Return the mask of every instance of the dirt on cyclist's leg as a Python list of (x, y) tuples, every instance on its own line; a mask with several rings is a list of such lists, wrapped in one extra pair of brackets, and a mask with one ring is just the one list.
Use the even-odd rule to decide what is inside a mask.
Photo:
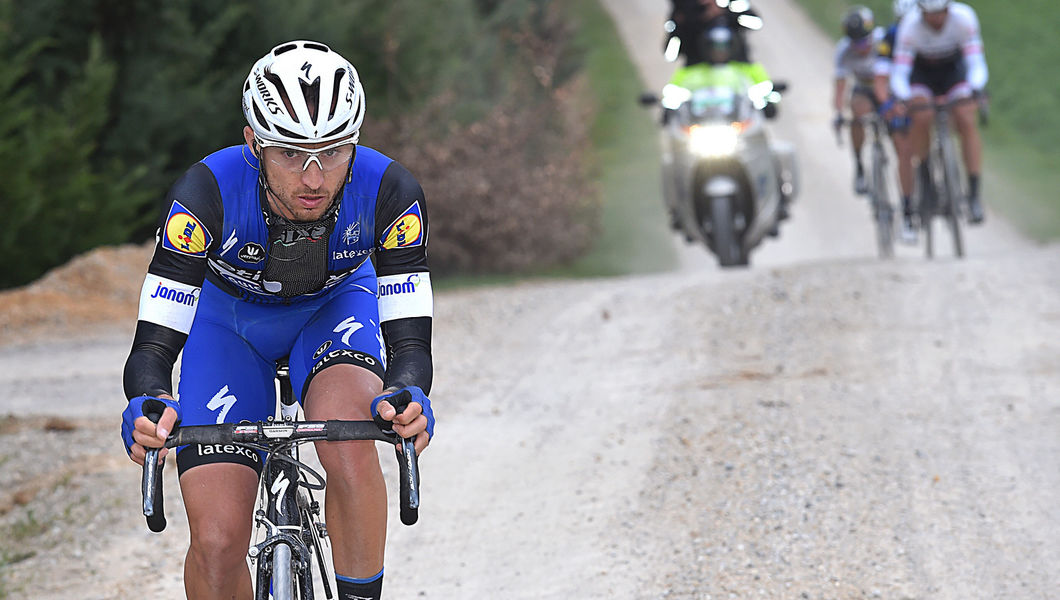
[[(387, 513), (386, 489), (374, 442), (345, 442), (316, 445), (318, 457), (327, 474), (327, 486), (325, 494), (325, 518), (332, 543), (332, 551), (336, 574), (354, 578), (371, 578), (383, 568)], [(345, 419), (350, 420), (371, 420), (370, 403), (382, 390), (382, 383), (378, 376), (363, 368), (350, 364), (336, 364), (323, 369), (313, 378), (305, 395), (304, 409), (307, 420)]]
[[(181, 492), (188, 517), (191, 541), (185, 562), (184, 576), (186, 592), (189, 598), (252, 598), (251, 576), (245, 560), (252, 533), (252, 514), (256, 497), (258, 477), (254, 469), (244, 465), (231, 463), (212, 463), (190, 468), (180, 476)], [(185, 452), (195, 451), (195, 447), (188, 447)]]

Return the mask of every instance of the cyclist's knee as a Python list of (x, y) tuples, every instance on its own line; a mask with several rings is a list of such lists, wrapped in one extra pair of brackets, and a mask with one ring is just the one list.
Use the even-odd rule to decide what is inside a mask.
[(231, 578), (231, 574), (238, 569), (245, 568), (245, 557), (251, 534), (249, 523), (244, 527), (234, 523), (241, 523), (245, 519), (231, 519), (226, 523), (212, 521), (208, 524), (189, 523), (192, 532), (188, 555), (188, 559), (195, 562), (197, 572), (208, 579), (224, 580)]

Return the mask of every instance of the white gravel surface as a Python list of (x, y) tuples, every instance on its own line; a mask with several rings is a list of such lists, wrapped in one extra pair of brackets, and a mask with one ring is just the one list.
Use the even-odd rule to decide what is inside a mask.
[[(424, 479), (421, 521), (412, 528), (391, 524), (385, 590), (389, 598), (740, 598), (885, 599), (1056, 598), (1060, 579), (1060, 249), (1025, 243), (997, 218), (968, 237), (969, 259), (928, 262), (911, 249), (889, 263), (875, 260), (867, 209), (849, 194), (848, 158), (835, 148), (828, 125), (829, 43), (784, 1), (758, 0), (767, 28), (751, 40), (770, 70), (793, 83), (778, 129), (799, 147), (807, 188), (781, 238), (761, 250), (750, 270), (721, 273), (698, 247), (685, 248), (679, 271), (607, 280), (540, 282), (439, 293), (435, 332), (437, 437), (421, 461)], [(121, 370), (132, 331), (124, 323), (112, 332), (72, 341), (0, 346), (0, 416), (0, 446), (0, 598), (182, 598), (181, 571), (187, 529), (172, 468), (167, 470), (169, 530), (150, 535), (138, 513), (138, 469), (124, 457), (118, 436)], [(642, 69), (659, 49), (663, 1), (606, 0), (628, 40), (651, 51), (637, 58)], [(390, 452), (380, 448), (392, 491), (397, 485)]]

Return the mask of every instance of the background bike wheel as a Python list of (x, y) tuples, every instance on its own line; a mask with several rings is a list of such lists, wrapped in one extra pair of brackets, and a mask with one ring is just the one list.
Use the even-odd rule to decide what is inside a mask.
[(961, 206), (964, 196), (960, 178), (960, 171), (953, 154), (953, 147), (948, 155), (945, 165), (944, 175), (946, 180), (945, 186), (948, 197), (946, 216), (953, 243), (955, 257), (964, 258), (964, 252), (961, 222)]
[(872, 174), (873, 180), (873, 190), (872, 200), (879, 254), (880, 258), (892, 258), (894, 254), (894, 211), (889, 198), (886, 182), (885, 162), (875, 157)]

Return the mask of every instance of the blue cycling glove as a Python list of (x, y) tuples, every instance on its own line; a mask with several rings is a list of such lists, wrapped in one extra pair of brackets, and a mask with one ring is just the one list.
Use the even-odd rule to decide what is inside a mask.
[(422, 408), (422, 413), (427, 419), (426, 431), (430, 439), (434, 439), (433, 433), (435, 420), (429, 399), (418, 386), (408, 386), (394, 392), (377, 396), (372, 402), (370, 410), (376, 423), (385, 431), (392, 431), (393, 422), (382, 419), (377, 412), (378, 404), (385, 399), (400, 413), (412, 402), (418, 402)]
[(135, 428), (134, 423), (137, 418), (150, 414), (161, 415), (166, 407), (172, 407), (177, 412), (177, 420), (175, 425), (180, 423), (181, 417), (181, 411), (179, 403), (173, 400), (144, 395), (130, 399), (127, 407), (122, 414), (122, 421), (121, 434), (127, 453), (131, 454), (131, 449), (135, 442), (132, 435)]

